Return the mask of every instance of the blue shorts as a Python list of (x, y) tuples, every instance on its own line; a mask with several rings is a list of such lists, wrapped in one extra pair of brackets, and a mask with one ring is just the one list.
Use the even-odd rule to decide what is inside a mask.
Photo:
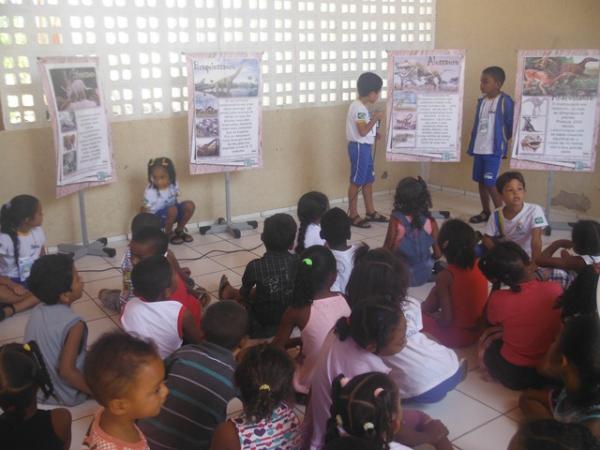
[[(165, 208), (159, 210), (155, 212), (155, 215), (159, 216), (159, 217), (161, 221), (161, 228), (165, 228), (164, 227), (166, 223), (168, 212), (169, 207), (165, 207)], [(177, 223), (182, 220), (184, 215), (184, 211), (183, 207), (181, 203), (177, 203), (174, 205), (177, 209), (177, 215), (175, 221)]]
[(350, 183), (360, 186), (373, 183), (375, 179), (374, 174), (374, 166), (371, 152), (372, 144), (360, 143), (352, 141), (348, 143), (348, 152), (351, 164)]
[(494, 155), (474, 155), (474, 161), (473, 166), (472, 179), (478, 183), (482, 183), (486, 186), (495, 186), (496, 181), (501, 163), (501, 158)]
[(458, 370), (450, 377), (428, 391), (419, 395), (418, 396), (406, 399), (402, 399), (403, 403), (435, 403), (443, 399), (447, 393), (454, 389), (461, 381), (465, 376), (466, 366), (459, 366)]

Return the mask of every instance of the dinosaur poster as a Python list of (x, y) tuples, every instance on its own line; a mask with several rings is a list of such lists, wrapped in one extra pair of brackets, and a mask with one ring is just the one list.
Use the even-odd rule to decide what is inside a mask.
[(98, 77), (98, 58), (66, 57), (44, 58), (38, 60), (44, 93), (48, 101), (48, 109), (53, 129), (56, 153), (56, 175), (57, 197), (61, 197), (93, 185), (103, 184), (115, 181), (109, 125)]
[(512, 168), (537, 170), (594, 171), (600, 119), (600, 50), (524, 50), (519, 52), (516, 81), (515, 108), (515, 116), (513, 136)]
[(460, 151), (465, 55), (463, 50), (431, 50), (429, 51), (398, 51), (388, 52), (388, 102), (387, 107), (388, 127), (386, 151), (387, 159), (391, 161), (426, 161), (455, 162), (460, 161)]
[(190, 170), (192, 174), (198, 174), (261, 167), (261, 126), (262, 118), (261, 103), (262, 99), (261, 92), (260, 54), (220, 53), (187, 55), (189, 96), (189, 118)]

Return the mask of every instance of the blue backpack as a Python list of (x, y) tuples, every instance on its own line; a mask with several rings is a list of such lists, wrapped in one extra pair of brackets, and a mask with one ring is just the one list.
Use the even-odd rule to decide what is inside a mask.
[[(423, 227), (419, 228), (413, 228), (412, 224), (407, 219), (405, 215), (396, 210), (392, 215), (401, 222), (405, 229), (405, 235), (396, 249), (395, 253), (403, 259), (409, 267), (410, 277), (410, 287), (420, 286), (428, 282), (431, 278), (434, 261), (431, 250), (434, 240), (432, 236), (425, 231)], [(424, 224), (428, 217), (421, 216)]]

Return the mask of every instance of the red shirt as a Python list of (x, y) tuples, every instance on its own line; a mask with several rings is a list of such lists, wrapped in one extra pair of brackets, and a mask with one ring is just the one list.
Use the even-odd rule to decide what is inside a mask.
[(175, 291), (171, 296), (170, 299), (178, 302), (184, 305), (190, 312), (194, 320), (194, 322), (199, 328), (201, 319), (202, 311), (202, 307), (200, 302), (197, 298), (192, 295), (188, 293), (185, 282), (182, 277), (178, 274), (176, 274), (177, 278), (177, 287)]
[(481, 272), (476, 261), (472, 269), (463, 269), (449, 263), (447, 269), (451, 274), (453, 279), (451, 284), (452, 318), (452, 327), (463, 328), (471, 328), (477, 325), (481, 319), (488, 295), (488, 281)]
[(488, 303), (487, 318), (491, 324), (502, 326), (503, 332), (501, 354), (508, 362), (519, 366), (532, 367), (537, 366), (557, 336), (561, 327), (560, 316), (560, 309), (553, 309), (557, 299), (562, 293), (561, 285), (556, 282), (532, 280), (521, 284), (521, 291), (500, 290), (492, 292)]

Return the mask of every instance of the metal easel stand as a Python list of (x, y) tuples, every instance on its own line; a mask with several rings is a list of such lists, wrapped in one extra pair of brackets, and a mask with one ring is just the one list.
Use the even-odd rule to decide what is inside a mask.
[[(434, 210), (430, 212), (434, 219), (441, 220), (445, 220), (450, 218), (450, 212), (446, 210)], [(420, 176), (428, 183), (429, 165), (428, 167), (429, 162), (421, 161), (420, 164)]]
[(554, 179), (554, 174), (553, 170), (548, 172), (547, 183), (546, 201), (545, 210), (545, 214), (549, 225), (545, 228), (544, 233), (546, 236), (550, 236), (553, 230), (560, 230), (567, 231), (571, 230), (571, 224), (566, 222), (553, 222), (551, 219), (551, 206), (553, 189)]
[(107, 239), (104, 237), (98, 239), (92, 242), (89, 242), (88, 238), (84, 196), (83, 191), (79, 191), (78, 194), (81, 232), (82, 236), (82, 245), (62, 244), (58, 244), (58, 253), (72, 254), (75, 261), (76, 260), (87, 255), (104, 257), (102, 256), (114, 257), (116, 253), (115, 248), (106, 247), (107, 243)]
[(230, 180), (230, 173), (225, 171), (225, 188), (226, 210), (226, 218), (218, 218), (214, 225), (204, 226), (199, 226), (199, 232), (201, 235), (223, 233), (227, 232), (237, 239), (241, 237), (241, 231), (248, 230), (252, 230), (258, 227), (258, 221), (249, 221), (237, 223), (232, 222), (231, 215), (231, 203)]

